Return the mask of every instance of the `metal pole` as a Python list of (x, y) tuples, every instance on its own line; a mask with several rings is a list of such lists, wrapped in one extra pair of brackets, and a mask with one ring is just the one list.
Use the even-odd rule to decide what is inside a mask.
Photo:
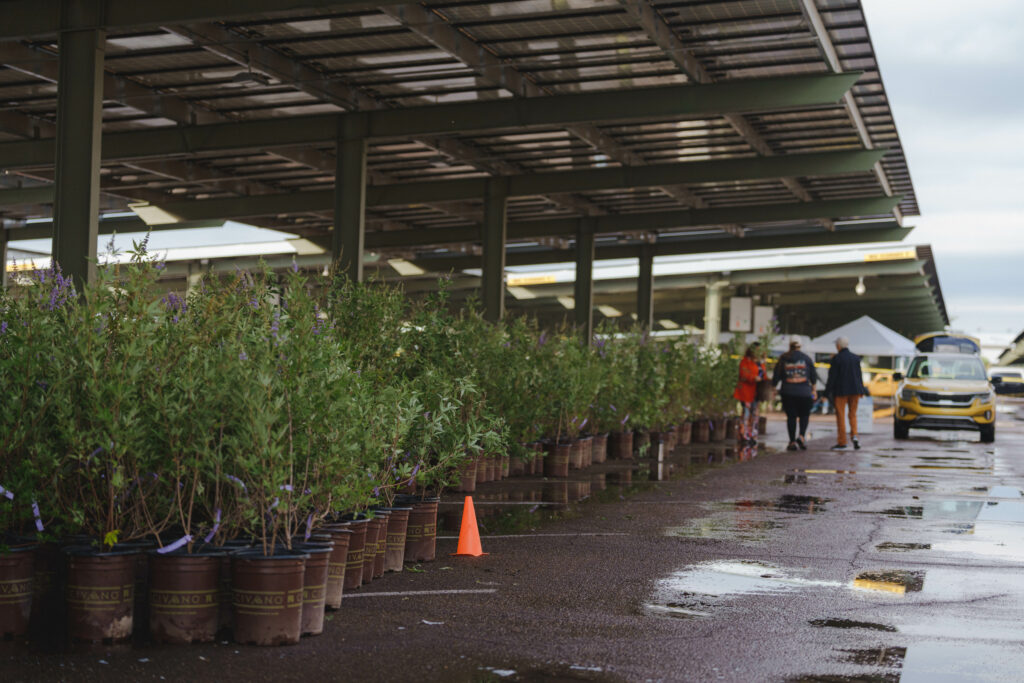
[(592, 343), (594, 330), (593, 321), (593, 270), (595, 255), (595, 241), (593, 220), (582, 219), (577, 233), (576, 240), (576, 267), (574, 289), (574, 311), (576, 325), (583, 339), (588, 345)]
[(0, 228), (0, 265), (1, 263), (3, 268), (0, 274), (0, 289), (5, 289), (8, 283), (7, 260), (7, 250), (9, 238), (9, 234), (7, 229)]
[(339, 117), (336, 153), (336, 168), (334, 204), (334, 229), (332, 239), (332, 260), (338, 272), (357, 282), (363, 281), (363, 256), (365, 236), (366, 158), (367, 149), (365, 117), (350, 114)]
[(65, 275), (72, 277), (79, 292), (85, 284), (95, 280), (97, 255), (104, 49), (107, 32), (101, 27), (100, 3), (87, 0), (69, 0), (62, 5), (63, 24), (72, 28), (60, 32), (58, 39), (59, 53), (59, 74), (57, 98), (57, 118), (52, 256)]
[(721, 330), (722, 290), (727, 283), (717, 281), (708, 283), (706, 290), (704, 322), (705, 326), (705, 344), (710, 346), (719, 344)]
[(637, 321), (639, 325), (648, 330), (653, 329), (654, 318), (653, 297), (653, 247), (649, 244), (643, 244), (638, 260), (639, 270), (637, 285)]
[(507, 230), (507, 183), (501, 179), (491, 179), (487, 184), (484, 200), (484, 211), (482, 233), (483, 258), (482, 299), (486, 319), (496, 322), (503, 318), (505, 289), (504, 283)]

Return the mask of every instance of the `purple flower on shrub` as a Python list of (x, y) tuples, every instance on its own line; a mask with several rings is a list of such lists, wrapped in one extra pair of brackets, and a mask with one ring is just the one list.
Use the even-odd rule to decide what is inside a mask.
[(0, 323), (0, 334), (5, 334), (7, 331), (8, 327), (8, 323), (5, 321), (1, 322)]
[(546, 332), (542, 332), (538, 340), (537, 346), (542, 348), (545, 344), (547, 340), (547, 332), (545, 331)]
[(242, 351), (239, 355), (239, 360), (244, 361), (249, 360), (249, 358), (246, 352)]
[(297, 262), (293, 261), (291, 265), (291, 269), (293, 273), (298, 273), (299, 268)]

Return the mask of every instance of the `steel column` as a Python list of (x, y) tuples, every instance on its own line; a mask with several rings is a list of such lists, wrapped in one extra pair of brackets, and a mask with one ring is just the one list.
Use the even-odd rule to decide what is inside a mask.
[[(54, 206), (52, 256), (66, 275), (73, 278), (76, 287), (80, 292), (84, 284), (95, 280), (98, 232), (103, 78), (103, 66), (106, 35), (102, 28), (85, 28), (64, 31), (59, 34), (59, 75), (57, 98), (57, 117)], [(100, 24), (99, 3), (86, 0), (70, 0), (63, 5), (63, 18), (65, 25), (94, 27)]]
[(574, 288), (574, 311), (577, 328), (586, 344), (591, 344), (593, 339), (593, 269), (595, 257), (595, 237), (593, 221), (583, 218), (576, 236), (576, 266)]
[(721, 290), (729, 284), (725, 281), (716, 281), (707, 283), (704, 321), (705, 327), (705, 345), (710, 346), (718, 345), (721, 330), (722, 297)]
[(506, 241), (507, 237), (507, 182), (497, 177), (487, 183), (484, 199), (484, 210), (482, 230), (482, 261), (483, 265), (482, 280), (482, 300), (485, 316), (488, 320), (496, 322), (502, 319), (504, 314)]
[(359, 282), (363, 281), (363, 256), (365, 237), (366, 169), (367, 144), (366, 134), (366, 118), (357, 116), (339, 116), (337, 144), (337, 159), (334, 196), (334, 227), (332, 239), (332, 261), (338, 273), (344, 274), (354, 281)]
[(647, 330), (653, 329), (654, 317), (654, 302), (653, 291), (654, 285), (653, 270), (654, 251), (651, 244), (645, 244), (641, 246), (638, 259), (639, 271), (637, 283), (637, 321), (640, 326)]

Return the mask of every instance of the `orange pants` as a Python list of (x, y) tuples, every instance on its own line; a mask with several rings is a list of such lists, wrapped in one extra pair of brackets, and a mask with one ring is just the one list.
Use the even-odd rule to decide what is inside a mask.
[(846, 424), (846, 415), (844, 415), (848, 410), (848, 416), (850, 427), (850, 433), (853, 438), (857, 438), (857, 418), (856, 416), (860, 395), (850, 395), (846, 396), (838, 396), (834, 397), (834, 403), (836, 411), (837, 428), (838, 432), (837, 439), (837, 444), (842, 445), (846, 445), (847, 441)]

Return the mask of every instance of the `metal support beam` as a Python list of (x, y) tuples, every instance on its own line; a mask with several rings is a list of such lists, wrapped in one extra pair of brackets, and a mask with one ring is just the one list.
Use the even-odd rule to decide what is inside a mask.
[(654, 251), (651, 244), (645, 244), (640, 247), (638, 262), (639, 271), (637, 282), (637, 321), (640, 326), (647, 330), (653, 329), (654, 315), (654, 286), (653, 269)]
[(6, 289), (8, 283), (7, 260), (7, 247), (9, 239), (8, 229), (0, 228), (0, 266), (2, 266), (2, 271), (0, 271), (0, 289)]
[(507, 184), (501, 179), (494, 179), (488, 182), (484, 198), (484, 211), (482, 233), (483, 254), (482, 301), (486, 319), (495, 322), (499, 321), (504, 317), (506, 243), (507, 233)]
[(339, 273), (343, 273), (356, 282), (363, 281), (363, 256), (365, 237), (366, 173), (367, 142), (365, 135), (365, 120), (358, 117), (341, 117), (338, 123), (336, 183), (334, 193), (334, 226), (332, 240), (332, 260)]
[[(730, 81), (711, 85), (666, 86), (605, 92), (547, 96), (518, 101), (497, 100), (361, 112), (341, 116), (366, 116), (368, 138), (407, 139), (425, 135), (464, 134), (483, 131), (606, 122), (717, 115), (734, 111), (764, 111), (835, 103), (860, 74), (833, 74)], [(279, 147), (333, 143), (336, 127), (336, 115), (316, 115), (114, 133), (104, 137), (103, 159), (107, 161), (252, 149), (263, 150)], [(5, 169), (48, 166), (52, 161), (53, 142), (49, 140), (0, 143), (0, 158)]]
[(574, 288), (574, 311), (577, 328), (586, 344), (591, 344), (593, 339), (593, 269), (595, 257), (595, 237), (592, 220), (583, 220), (576, 235), (576, 264)]
[(719, 342), (721, 329), (722, 297), (722, 289), (729, 285), (728, 281), (719, 280), (707, 283), (706, 291), (704, 325), (705, 323), (705, 346), (717, 346)]
[[(84, 285), (95, 280), (98, 234), (103, 77), (103, 66), (106, 35), (105, 30), (94, 28), (62, 31), (59, 36), (60, 79), (58, 85), (55, 190), (52, 255), (66, 276), (72, 277), (76, 288), (81, 292)], [(82, 0), (70, 0), (64, 4), (62, 17), (69, 26), (95, 26), (99, 24), (99, 3)]]

